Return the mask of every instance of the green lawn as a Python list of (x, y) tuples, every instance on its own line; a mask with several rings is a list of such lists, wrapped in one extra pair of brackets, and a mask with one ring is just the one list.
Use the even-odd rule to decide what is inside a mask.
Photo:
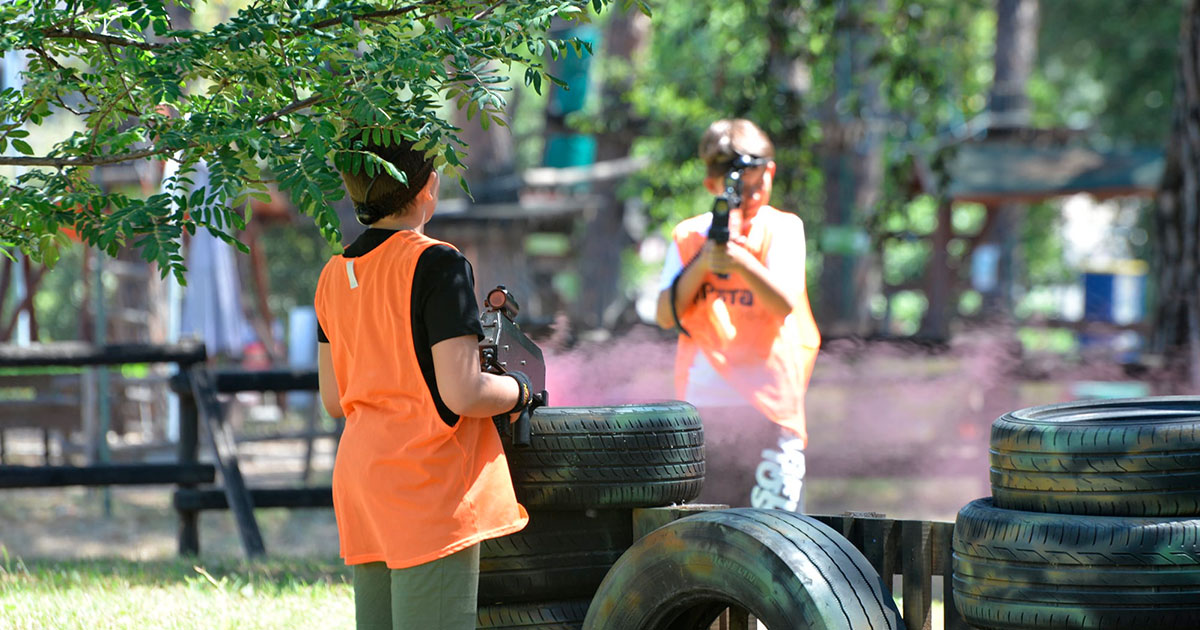
[(353, 629), (353, 598), (348, 572), (339, 560), (271, 560), (255, 564), (231, 560), (160, 560), (141, 562), (119, 559), (23, 561), (0, 549), (0, 630), (152, 630), (165, 629), (242, 630), (298, 628)]
[[(119, 559), (21, 561), (0, 548), (0, 630), (261, 630), (292, 629), (350, 630), (354, 627), (353, 600), (348, 571), (337, 558), (326, 561), (291, 559), (250, 563), (236, 560), (158, 560), (146, 562)], [(940, 630), (942, 601), (933, 601), (933, 630)]]

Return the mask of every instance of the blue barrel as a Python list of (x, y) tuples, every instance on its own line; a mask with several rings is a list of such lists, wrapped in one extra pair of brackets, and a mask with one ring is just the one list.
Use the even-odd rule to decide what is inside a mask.
[[(1119, 260), (1107, 265), (1090, 267), (1083, 273), (1084, 305), (1083, 320), (1089, 322), (1100, 322), (1121, 325), (1142, 322), (1146, 313), (1146, 300), (1147, 264), (1140, 260)], [(1133, 331), (1122, 331), (1114, 333), (1079, 333), (1078, 338), (1081, 350), (1104, 350), (1120, 363), (1132, 363), (1137, 361), (1144, 341), (1138, 333)]]
[(1084, 290), (1084, 320), (1117, 324), (1129, 324), (1141, 321), (1145, 315), (1145, 304), (1147, 269), (1147, 264), (1140, 260), (1121, 260), (1102, 267), (1094, 267), (1084, 272), (1083, 276)]

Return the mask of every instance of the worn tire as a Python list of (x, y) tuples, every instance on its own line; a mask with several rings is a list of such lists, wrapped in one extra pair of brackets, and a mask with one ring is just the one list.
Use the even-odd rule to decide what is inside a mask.
[(532, 511), (527, 528), (511, 535), (483, 541), (480, 554), (479, 604), (491, 604), (590, 599), (612, 565), (632, 543), (632, 512), (627, 510), (582, 511)]
[(536, 410), (531, 419), (532, 443), (527, 447), (505, 446), (518, 500), (527, 507), (535, 509), (572, 509), (657, 507), (685, 502), (698, 496), (704, 479), (703, 433), (700, 419), (694, 407), (683, 402), (603, 407), (544, 407)]
[(905, 627), (886, 586), (860, 552), (833, 530), (809, 517), (776, 510), (742, 508), (701, 513), (668, 524), (639, 539), (620, 559), (605, 578), (591, 604), (583, 627), (587, 630), (706, 630), (721, 611), (733, 604), (742, 607), (772, 630), (893, 630)]
[(580, 630), (589, 604), (587, 600), (564, 602), (480, 606), (477, 615), (477, 630)]
[(980, 499), (965, 506), (959, 513), (954, 529), (953, 548), (954, 601), (966, 622), (982, 630), (1194, 630), (1200, 626), (1200, 520), (1044, 514), (995, 508), (990, 499)]
[(1007, 509), (1053, 513), (1122, 516), (1200, 516), (1200, 398), (1188, 396), (1078, 402), (1031, 408), (1006, 414), (993, 423), (989, 457), (992, 489), (996, 505)]

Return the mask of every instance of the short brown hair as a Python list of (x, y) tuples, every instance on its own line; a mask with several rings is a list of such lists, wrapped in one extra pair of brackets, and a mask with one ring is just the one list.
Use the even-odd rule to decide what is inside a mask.
[(699, 156), (705, 163), (708, 177), (722, 176), (727, 169), (729, 163), (739, 155), (752, 157), (774, 159), (775, 150), (772, 141), (757, 125), (747, 119), (722, 119), (712, 123), (704, 133), (699, 144)]
[(407, 177), (408, 184), (401, 183), (382, 169), (375, 170), (373, 176), (368, 176), (365, 168), (356, 174), (344, 169), (341, 174), (359, 221), (366, 225), (370, 225), (387, 216), (406, 212), (413, 199), (425, 185), (433, 169), (433, 160), (423, 151), (414, 149), (413, 142), (405, 140), (386, 146), (370, 143), (362, 148), (391, 163)]

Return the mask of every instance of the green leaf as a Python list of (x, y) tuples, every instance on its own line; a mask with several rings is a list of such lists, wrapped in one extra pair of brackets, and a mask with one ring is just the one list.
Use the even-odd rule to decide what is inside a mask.
[(15, 150), (25, 155), (33, 155), (34, 151), (28, 143), (23, 140), (16, 139), (12, 139), (11, 144)]

